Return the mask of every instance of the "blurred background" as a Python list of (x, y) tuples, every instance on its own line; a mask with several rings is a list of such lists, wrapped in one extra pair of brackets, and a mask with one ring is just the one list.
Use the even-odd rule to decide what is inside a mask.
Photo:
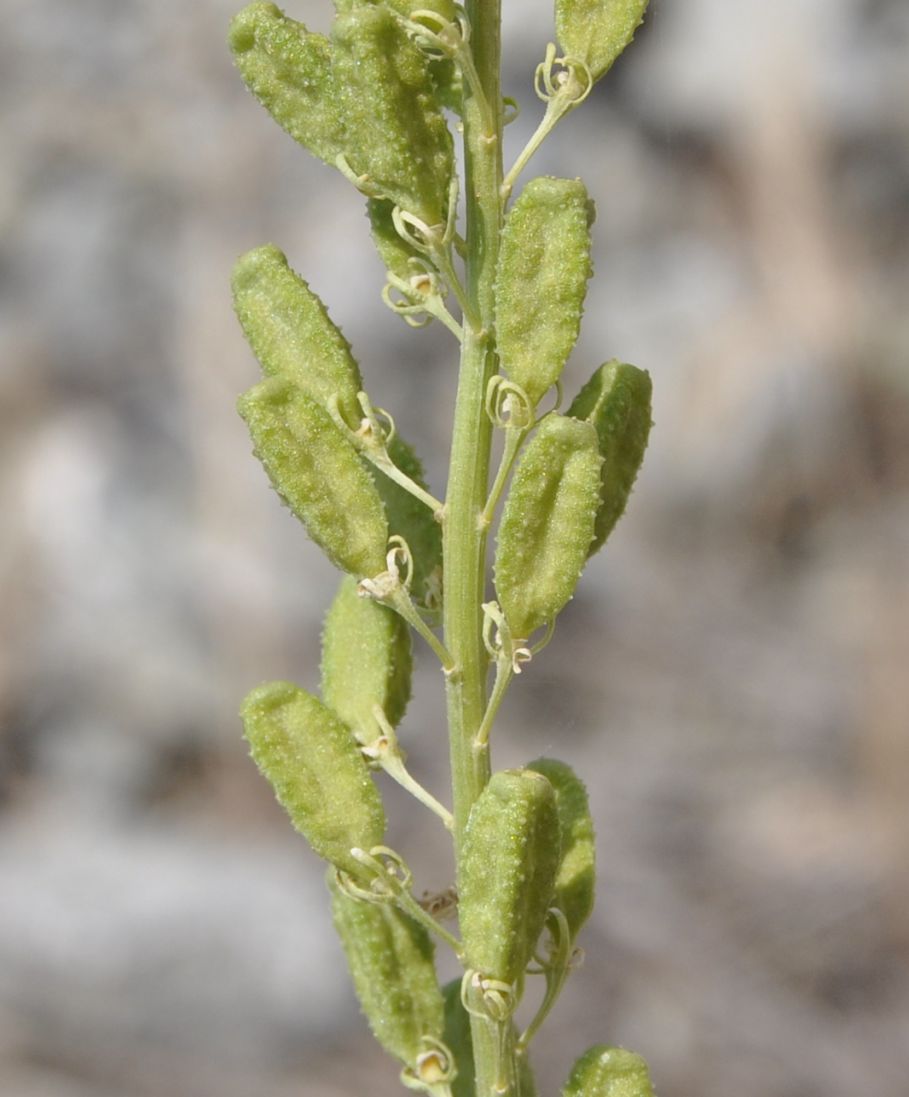
[[(646, 28), (587, 105), (567, 120), (531, 165), (534, 171), (583, 176), (600, 209), (584, 333), (564, 378), (570, 395), (601, 361), (616, 355), (652, 371), (657, 427), (628, 515), (586, 575), (549, 648), (512, 688), (494, 745), (497, 766), (551, 753), (571, 761), (588, 780), (599, 838), (598, 913), (581, 938), (588, 955), (536, 1046), (542, 1095), (555, 1095), (575, 1056), (593, 1042), (623, 1043), (647, 1055), (662, 1097), (905, 1097), (909, 1067), (909, 52), (909, 6), (902, 0), (653, 0)], [(437, 493), (443, 492), (456, 361), (452, 338), (437, 325), (415, 334), (385, 309), (360, 198), (285, 136), (245, 91), (223, 44), (232, 1), (2, 0), (0, 225), (0, 1091), (7, 1097), (391, 1097), (399, 1083), (359, 1017), (329, 921), (320, 865), (288, 825), (245, 753), (235, 712), (246, 689), (272, 677), (316, 687), (319, 630), (336, 578), (267, 486), (233, 404), (258, 373), (231, 312), (227, 278), (236, 255), (268, 240), (280, 245), (325, 301), (359, 354), (370, 392), (421, 451)], [(552, 31), (547, 0), (505, 0), (505, 89), (524, 109), (508, 133), (510, 161), (541, 115), (530, 81)], [(441, 679), (422, 651), (416, 694), (402, 732), (414, 772), (444, 797), (446, 778)], [(452, 882), (444, 834), (390, 787), (391, 839), (429, 890)], [(326, 30), (329, 0), (288, 0), (287, 13)]]

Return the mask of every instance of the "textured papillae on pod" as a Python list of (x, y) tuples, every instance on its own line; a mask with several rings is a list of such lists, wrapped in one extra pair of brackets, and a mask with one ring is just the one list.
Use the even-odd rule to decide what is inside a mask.
[(559, 377), (563, 367), (578, 337), (587, 283), (592, 273), (589, 226), (592, 207), (582, 181), (539, 176), (527, 183), (505, 220), (496, 277), (496, 324), (497, 346), (503, 372), (524, 389), (534, 406)]
[(266, 245), (246, 253), (235, 264), (232, 280), (234, 308), (248, 342), (267, 376), (282, 376), (327, 408), (332, 397), (337, 397), (339, 410), (352, 430), (359, 426), (362, 413), (356, 397), (363, 387), (359, 368), (344, 336), (330, 318), (323, 303), (303, 279), (290, 268), (284, 254), (274, 245)]
[(254, 443), (254, 452), (265, 468), (274, 487), (334, 565), (358, 577), (378, 575), (385, 570), (388, 528), (383, 505), (373, 480), (356, 451), (321, 405), (294, 385), (280, 378), (271, 378), (253, 387), (240, 397), (237, 409), (246, 421)]
[(553, 413), (545, 417), (521, 457), (506, 500), (498, 533), (495, 560), (495, 582), (498, 599), (514, 638), (526, 640), (534, 630), (555, 617), (571, 597), (589, 553), (599, 503), (601, 462), (595, 429), (588, 423)]
[(639, 1055), (621, 1048), (595, 1045), (576, 1061), (566, 1086), (562, 1089), (562, 1097), (655, 1097), (646, 1061)]
[(334, 70), (345, 127), (345, 154), (354, 173), (363, 178), (366, 191), (385, 197), (431, 227), (445, 223), (453, 166), (453, 143), (438, 101), (426, 57), (406, 34), (395, 14), (382, 4), (362, 4), (337, 17), (332, 32)]
[(272, 787), (296, 829), (305, 836), (316, 853), (353, 876), (363, 871), (351, 854), (351, 848), (369, 849), (382, 843), (385, 829), (385, 817), (380, 796), (350, 730), (318, 699), (292, 683), (279, 681), (257, 687), (244, 699), (241, 715), (253, 759)]
[(600, 504), (596, 519), (594, 539), (590, 547), (591, 556), (601, 547), (624, 512), (644, 456), (652, 424), (651, 415), (652, 382), (649, 373), (631, 365), (612, 360), (597, 369), (571, 404), (567, 415), (591, 423), (597, 432), (600, 453), (603, 458), (601, 477)]
[(467, 965), (485, 976), (514, 986), (519, 996), (525, 970), (540, 935), (551, 902), (560, 849), (559, 827), (554, 790), (544, 775), (526, 770), (506, 770), (495, 773), (471, 809), (465, 832), (459, 868), (459, 918)]
[(570, 59), (583, 62), (588, 68), (594, 81), (602, 77), (631, 42), (635, 32), (643, 20), (648, 0), (555, 0), (555, 10), (557, 39), (565, 55)]
[(343, 579), (325, 621), (322, 637), (321, 684), (323, 699), (352, 731), (359, 742), (365, 745), (374, 742), (383, 732), (373, 713), (377, 704), (394, 728), (403, 716), (411, 694), (412, 653), (409, 627), (398, 614), (371, 599), (358, 595), (356, 581), (348, 576)]
[(324, 36), (308, 31), (304, 25), (284, 15), (278, 7), (270, 3), (251, 3), (236, 16), (230, 25), (229, 42), (237, 66), (249, 89), (287, 133), (321, 160), (333, 165), (344, 149), (344, 129), (337, 88), (333, 75), (331, 45)]
[(442, 1038), (444, 1023), (443, 997), (436, 975), (433, 944), (426, 930), (391, 903), (370, 903), (346, 894), (329, 873), (334, 923), (342, 943), (361, 1008), (377, 1040), (387, 1051), (413, 1070), (417, 1070), (417, 1059), (426, 1049), (426, 1038), (436, 1041)]
[(585, 786), (569, 765), (555, 759), (541, 758), (530, 763), (527, 768), (540, 773), (548, 779), (555, 792), (561, 842), (561, 850), (552, 903), (565, 915), (572, 942), (592, 912), (595, 898), (595, 845), (594, 830)]

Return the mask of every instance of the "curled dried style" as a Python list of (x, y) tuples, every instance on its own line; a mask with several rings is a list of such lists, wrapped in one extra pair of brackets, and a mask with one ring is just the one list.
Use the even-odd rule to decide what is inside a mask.
[[(541, 409), (551, 391), (562, 406), (561, 373), (577, 340), (589, 278), (593, 205), (581, 180), (534, 177), (509, 201), (529, 160), (561, 118), (577, 108), (630, 42), (644, 15), (647, 0), (555, 0), (555, 37), (532, 80), (545, 109), (537, 130), (506, 173), (501, 152), (507, 102), (500, 95), (500, 0), (339, 1), (330, 35), (315, 34), (270, 3), (252, 3), (235, 17), (228, 36), (237, 66), (249, 89), (285, 131), (364, 194), (374, 244), (388, 272), (382, 298), (411, 326), (441, 321), (459, 345), (460, 367), (449, 476), (444, 498), (433, 496), (414, 451), (368, 395), (358, 361), (323, 303), (272, 244), (240, 258), (233, 275), (234, 309), (265, 376), (238, 401), (257, 455), (277, 493), (344, 577), (324, 624), (320, 698), (290, 682), (272, 682), (251, 691), (241, 712), (252, 755), (297, 829), (326, 863), (334, 920), (362, 1009), (378, 1042), (399, 1062), (403, 1086), (436, 1097), (535, 1097), (529, 1047), (577, 964), (577, 938), (594, 905), (594, 831), (584, 785), (565, 762), (539, 758), (522, 768), (492, 772), (490, 750), (496, 714), (515, 677), (543, 650), (591, 555), (601, 548), (625, 509), (652, 426), (649, 374), (615, 359), (599, 367), (563, 413)], [(397, 732), (410, 698), (414, 632), (441, 666), (446, 682), (452, 805), (448, 808), (410, 774)], [(384, 844), (387, 823), (375, 771), (382, 770), (435, 815), (454, 841), (457, 887), (418, 901), (406, 862)], [(639, 1055), (598, 1044), (576, 1060), (563, 1097), (653, 1097), (647, 1066)], [(433, 952), (438, 942), (453, 950), (464, 974), (442, 988)], [(530, 1022), (522, 1031), (514, 1020), (531, 975), (544, 976)], [(462, 135), (467, 186), (460, 187), (449, 117)], [(487, 600), (486, 546), (495, 529), (494, 598)], [(494, 432), (502, 433), (501, 462), (490, 468)], [(460, 937), (442, 924), (457, 905)], [(466, 195), (464, 224), (458, 218), (458, 190)]]

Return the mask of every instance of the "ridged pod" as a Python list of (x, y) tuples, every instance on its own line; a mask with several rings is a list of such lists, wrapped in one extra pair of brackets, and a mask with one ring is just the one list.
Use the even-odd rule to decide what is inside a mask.
[(452, 140), (440, 108), (426, 58), (406, 34), (396, 16), (383, 5), (362, 4), (337, 17), (332, 32), (334, 73), (345, 127), (345, 152), (350, 166), (358, 176), (365, 176), (369, 187), (432, 227), (446, 222), (449, 188), (454, 165)]
[(345, 338), (330, 318), (323, 303), (303, 279), (290, 268), (284, 254), (274, 245), (265, 245), (246, 253), (235, 264), (232, 280), (234, 308), (245, 335), (266, 376), (284, 377), (327, 409), (331, 396), (337, 396), (341, 413), (348, 425), (355, 429), (359, 426), (362, 413), (356, 397), (363, 387), (359, 368)]
[(330, 876), (334, 923), (346, 955), (357, 996), (364, 1014), (377, 1040), (387, 1051), (412, 1069), (416, 1069), (418, 1056), (425, 1050), (424, 1038), (441, 1039), (444, 1026), (444, 1005), (434, 966), (433, 945), (426, 930), (391, 904), (373, 904), (347, 895)]
[(655, 1097), (646, 1061), (639, 1055), (624, 1049), (602, 1045), (596, 1045), (588, 1050), (575, 1064), (568, 1081), (562, 1092), (562, 1097)]
[(589, 551), (599, 502), (601, 456), (598, 451), (596, 430), (588, 423), (554, 413), (546, 416), (520, 458), (503, 510), (495, 557), (495, 582), (498, 599), (515, 639), (527, 639), (533, 631), (556, 616), (572, 596)]
[(488, 977), (514, 985), (519, 997), (525, 971), (543, 927), (552, 896), (560, 849), (557, 812), (554, 789), (543, 775), (528, 770), (506, 770), (495, 773), (472, 807), (466, 828), (459, 868), (459, 919), (467, 966)]
[(598, 80), (610, 69), (617, 58), (631, 42), (635, 32), (643, 20), (648, 0), (556, 0), (555, 11), (557, 39), (566, 57), (586, 63), (594, 81)]
[(592, 207), (584, 184), (580, 181), (540, 176), (526, 184), (505, 220), (496, 278), (496, 328), (498, 353), (504, 373), (525, 390), (534, 406), (557, 380), (578, 337), (587, 284), (592, 273), (589, 228)]
[(333, 74), (331, 45), (324, 36), (308, 31), (305, 25), (289, 18), (275, 4), (257, 2), (247, 6), (231, 21), (229, 43), (237, 66), (249, 89), (285, 131), (321, 160), (333, 165), (344, 149), (344, 130), (336, 83)]
[(364, 745), (374, 742), (383, 732), (372, 711), (376, 704), (394, 728), (403, 716), (411, 694), (412, 653), (409, 627), (399, 615), (371, 599), (358, 595), (356, 580), (345, 576), (326, 618), (322, 638), (321, 684), (324, 701), (353, 732), (357, 740)]
[(558, 908), (565, 915), (572, 942), (592, 912), (595, 898), (595, 849), (594, 830), (585, 786), (569, 765), (554, 759), (542, 758), (529, 763), (527, 768), (546, 776), (554, 790), (560, 830), (561, 849), (552, 905)]
[(281, 378), (271, 378), (251, 388), (238, 400), (238, 410), (248, 424), (255, 450), (276, 490), (335, 566), (360, 578), (384, 572), (388, 529), (384, 508), (372, 478), (355, 450), (323, 407), (294, 385)]
[(348, 728), (318, 699), (292, 683), (278, 681), (259, 686), (246, 697), (241, 710), (247, 740), (257, 766), (270, 783), (296, 829), (306, 837), (316, 854), (355, 876), (363, 870), (349, 852), (354, 847), (368, 850), (382, 842), (385, 829), (385, 817), (379, 793), (371, 778), (359, 748)]
[(590, 548), (591, 555), (601, 547), (624, 512), (645, 453), (651, 427), (651, 405), (652, 383), (648, 372), (612, 359), (597, 370), (575, 398), (567, 412), (568, 416), (591, 423), (597, 432), (600, 453), (603, 458), (599, 509), (597, 513), (594, 538)]

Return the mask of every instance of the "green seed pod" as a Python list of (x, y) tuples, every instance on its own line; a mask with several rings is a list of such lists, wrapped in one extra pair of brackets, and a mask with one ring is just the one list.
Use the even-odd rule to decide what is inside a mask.
[(594, 81), (598, 80), (610, 69), (617, 58), (631, 42), (635, 32), (643, 20), (648, 0), (555, 0), (555, 13), (557, 38), (565, 55), (571, 59), (583, 62), (588, 68)]
[(578, 336), (588, 280), (593, 272), (590, 257), (590, 204), (584, 184), (579, 180), (538, 177), (527, 183), (505, 220), (496, 277), (496, 323), (497, 347), (503, 371), (513, 381), (523, 387), (534, 406), (558, 379)]
[(337, 396), (341, 415), (354, 430), (359, 426), (362, 413), (356, 397), (363, 387), (359, 368), (345, 338), (330, 318), (323, 303), (303, 279), (290, 268), (284, 254), (274, 245), (266, 245), (246, 253), (235, 264), (232, 280), (234, 308), (248, 342), (259, 360), (266, 375), (282, 377), (294, 384), (327, 409), (332, 396)]
[(289, 682), (272, 682), (254, 689), (246, 698), (240, 711), (252, 756), (295, 826), (308, 840), (315, 853), (354, 876), (363, 870), (350, 853), (352, 848), (370, 849), (383, 841), (385, 817), (379, 793), (370, 776), (358, 746), (347, 727), (317, 698)]
[(553, 413), (545, 417), (519, 461), (504, 507), (498, 534), (495, 561), (495, 580), (498, 599), (514, 638), (525, 640), (537, 628), (553, 619), (572, 596), (589, 551), (599, 499), (601, 457), (598, 452), (596, 431), (590, 424)]
[(562, 1091), (562, 1097), (655, 1097), (647, 1065), (644, 1059), (639, 1055), (621, 1048), (595, 1045), (576, 1061), (566, 1086)]
[(558, 760), (542, 758), (528, 764), (527, 768), (540, 773), (548, 779), (554, 790), (560, 830), (561, 850), (559, 865), (555, 883), (553, 905), (565, 915), (572, 942), (593, 910), (595, 894), (595, 853), (594, 830), (585, 786), (568, 765)]
[(374, 715), (374, 706), (379, 705), (393, 728), (400, 722), (410, 698), (412, 662), (410, 629), (402, 618), (390, 609), (358, 594), (356, 580), (345, 576), (327, 615), (323, 631), (321, 673), (323, 699), (352, 731), (359, 742), (365, 745), (374, 742), (383, 732)]
[(459, 869), (459, 919), (468, 966), (488, 977), (514, 985), (519, 998), (525, 969), (540, 936), (551, 901), (560, 848), (555, 792), (547, 779), (538, 773), (524, 770), (506, 770), (495, 773), (471, 809), (466, 829)]
[(247, 6), (231, 21), (229, 42), (237, 67), (250, 90), (286, 132), (320, 159), (332, 165), (344, 150), (344, 128), (337, 87), (333, 74), (330, 42), (324, 36), (308, 31), (304, 25), (287, 17), (274, 4), (257, 2)]
[(346, 132), (345, 151), (350, 167), (359, 176), (365, 176), (367, 186), (431, 227), (445, 223), (453, 164), (453, 143), (437, 99), (425, 56), (409, 38), (395, 15), (386, 6), (363, 4), (337, 17), (332, 33), (334, 68)]
[(395, 228), (392, 216), (394, 205), (389, 199), (368, 199), (367, 204), (367, 214), (369, 218), (373, 241), (381, 259), (389, 272), (406, 282), (414, 272), (409, 260), (417, 258), (422, 259), (422, 255), (402, 238)]
[(362, 460), (324, 408), (295, 386), (280, 378), (271, 378), (249, 389), (238, 401), (238, 410), (248, 425), (254, 444), (254, 451), (266, 469), (273, 486), (335, 566), (358, 577), (373, 576), (385, 571), (388, 528), (383, 505), (374, 483)]
[(387, 1051), (413, 1070), (417, 1069), (417, 1058), (426, 1050), (425, 1039), (440, 1040), (444, 1025), (443, 999), (435, 971), (432, 942), (425, 929), (390, 903), (376, 904), (354, 898), (344, 892), (330, 876), (334, 923), (346, 955), (358, 999), (372, 1031), (378, 1041)]
[(645, 452), (651, 427), (651, 405), (652, 383), (648, 373), (633, 366), (613, 360), (599, 367), (568, 408), (568, 416), (591, 423), (596, 430), (599, 442), (599, 451), (603, 459), (599, 509), (597, 514), (594, 539), (590, 548), (591, 555), (602, 546), (624, 511)]

